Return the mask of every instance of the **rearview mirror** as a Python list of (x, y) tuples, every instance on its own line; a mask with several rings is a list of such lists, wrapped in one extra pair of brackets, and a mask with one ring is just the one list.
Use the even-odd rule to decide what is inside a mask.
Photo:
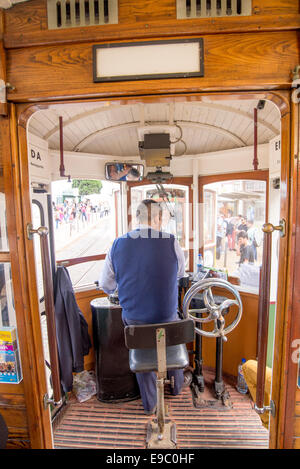
[(144, 167), (142, 164), (122, 163), (105, 163), (105, 176), (107, 180), (116, 181), (139, 181), (143, 180), (144, 172)]

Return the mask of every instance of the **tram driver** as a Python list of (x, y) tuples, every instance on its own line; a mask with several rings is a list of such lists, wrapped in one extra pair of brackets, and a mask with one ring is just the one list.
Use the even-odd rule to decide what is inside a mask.
[[(162, 209), (159, 203), (151, 199), (146, 199), (139, 204), (136, 215), (139, 223), (139, 227), (116, 239), (106, 257), (104, 267), (98, 285), (108, 294), (113, 294), (117, 288), (122, 312), (122, 318), (125, 325), (140, 324), (148, 324), (178, 321), (178, 279), (185, 275), (185, 261), (184, 254), (178, 242), (173, 235), (160, 231), (162, 220)], [(157, 400), (156, 391), (156, 372), (136, 373), (145, 414), (149, 415), (155, 413)], [(173, 370), (168, 372), (168, 379), (175, 379), (171, 391), (173, 395), (179, 394), (184, 384), (184, 377), (183, 370)]]

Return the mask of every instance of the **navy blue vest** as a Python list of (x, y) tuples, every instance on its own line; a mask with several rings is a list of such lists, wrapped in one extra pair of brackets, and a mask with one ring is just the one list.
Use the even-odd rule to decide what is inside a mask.
[(177, 319), (178, 294), (177, 283), (178, 262), (174, 246), (174, 236), (148, 228), (134, 230), (116, 239), (112, 245), (111, 258), (117, 282), (119, 299), (123, 310), (123, 318), (135, 321), (141, 321), (145, 323), (157, 323), (173, 321)]

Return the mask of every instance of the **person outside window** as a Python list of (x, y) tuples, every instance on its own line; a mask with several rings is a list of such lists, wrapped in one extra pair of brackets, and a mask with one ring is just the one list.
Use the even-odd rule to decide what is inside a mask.
[(249, 242), (252, 247), (254, 254), (255, 262), (257, 259), (257, 247), (259, 247), (261, 242), (261, 234), (258, 229), (258, 228), (254, 226), (254, 222), (252, 220), (248, 220), (247, 223), (248, 230), (247, 231)]
[(232, 251), (233, 250), (235, 250), (235, 239), (236, 235), (235, 222), (232, 210), (228, 210), (228, 214), (226, 219), (225, 220), (227, 225), (226, 228), (226, 233), (228, 245), (228, 249)]
[(247, 263), (252, 264), (254, 264), (255, 258), (253, 248), (249, 243), (247, 232), (241, 230), (238, 234), (238, 249), (237, 253), (241, 255), (240, 256), (239, 265)]
[(220, 259), (223, 248), (223, 241), (226, 235), (226, 225), (227, 227), (224, 217), (223, 213), (219, 213), (219, 215), (217, 219), (216, 240), (216, 259), (218, 260)]

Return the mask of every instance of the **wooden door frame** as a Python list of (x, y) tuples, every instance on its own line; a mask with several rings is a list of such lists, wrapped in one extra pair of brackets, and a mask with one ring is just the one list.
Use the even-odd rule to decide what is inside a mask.
[[(290, 211), (290, 223), (289, 240), (290, 246), (287, 269), (288, 271), (288, 296), (287, 312), (285, 316), (285, 323), (280, 326), (284, 328), (283, 339), (283, 348), (281, 376), (282, 382), (282, 390), (279, 396), (281, 400), (281, 416), (278, 427), (277, 436), (277, 447), (288, 449), (296, 448), (300, 449), (299, 437), (295, 438), (295, 431), (299, 436), (299, 428), (300, 408), (299, 404), (300, 390), (297, 386), (297, 382), (300, 353), (299, 354), (300, 347), (299, 343), (300, 333), (300, 290), (299, 292), (300, 278), (299, 258), (300, 254), (300, 158), (300, 103), (291, 99), (291, 153), (290, 182), (291, 180), (289, 211)], [(298, 357), (298, 363), (295, 362), (295, 356)]]
[[(226, 92), (183, 93), (179, 95), (155, 95), (139, 97), (109, 98), (110, 100), (122, 104), (147, 102), (194, 101), (201, 100), (208, 96), (215, 100), (238, 99), (268, 99), (277, 105), (281, 114), (282, 130), (281, 138), (282, 142), (281, 193), (281, 216), (287, 220), (287, 237), (281, 238), (280, 249), (280, 257), (279, 276), (281, 280), (277, 302), (277, 312), (275, 346), (274, 374), (277, 373), (277, 379), (273, 382), (274, 398), (279, 403), (275, 418), (271, 417), (270, 427), (271, 431), (270, 448), (277, 448), (280, 443), (278, 436), (285, 418), (284, 405), (288, 396), (284, 385), (285, 381), (284, 369), (281, 365), (281, 359), (287, 346), (285, 342), (286, 336), (285, 324), (291, 313), (291, 306), (290, 295), (291, 287), (288, 283), (288, 251), (290, 244), (291, 232), (289, 206), (291, 194), (290, 170), (290, 91), (286, 90), (272, 92), (268, 91), (260, 91), (246, 92), (234, 91)], [(14, 145), (15, 185), (14, 189), (16, 213), (18, 224), (16, 236), (24, 254), (24, 258), (21, 254), (19, 258), (25, 261), (20, 263), (20, 267), (28, 301), (25, 306), (28, 317), (28, 326), (24, 332), (24, 336), (30, 344), (32, 359), (36, 378), (41, 385), (40, 398), (44, 388), (41, 366), (43, 359), (40, 324), (37, 317), (38, 307), (35, 272), (32, 259), (33, 253), (33, 243), (26, 238), (26, 226), (31, 220), (26, 127), (29, 117), (37, 110), (48, 108), (53, 104), (70, 102), (70, 100), (45, 102), (37, 104), (18, 104), (16, 110), (17, 116), (12, 128), (17, 134)], [(51, 447), (51, 421), (46, 418), (41, 403), (35, 402), (34, 407), (28, 417), (32, 426), (39, 437), (40, 447), (47, 448)], [(71, 100), (73, 102), (92, 102), (105, 100), (108, 98), (94, 99)], [(33, 379), (28, 385), (29, 391), (36, 392)], [(41, 422), (39, 427), (37, 421)]]
[(27, 148), (22, 150), (19, 146), (20, 139), (16, 114), (16, 106), (8, 103), (9, 111), (10, 143), (10, 150), (12, 186), (11, 191), (12, 193), (11, 204), (8, 208), (8, 220), (13, 218), (13, 230), (14, 236), (9, 236), (12, 253), (11, 259), (17, 326), (19, 340), (20, 344), (24, 391), (30, 441), (30, 449), (49, 449), (53, 447), (50, 410), (44, 407), (43, 398), (47, 391), (47, 387), (44, 358), (37, 288), (32, 288), (32, 281), (36, 282), (35, 269), (29, 269), (30, 260), (28, 256), (33, 255), (33, 244), (31, 250), (28, 249), (28, 242), (24, 217), (24, 209), (30, 210), (30, 192), (25, 188), (26, 197), (22, 192), (26, 185), (23, 178), (28, 176), (28, 169), (24, 171), (21, 158), (26, 156), (26, 165), (28, 166)]

